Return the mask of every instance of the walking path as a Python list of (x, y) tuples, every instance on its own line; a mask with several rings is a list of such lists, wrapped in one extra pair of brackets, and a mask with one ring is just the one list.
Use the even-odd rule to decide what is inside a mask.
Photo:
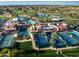
[(25, 42), (32, 41), (32, 45), (33, 49), (38, 50), (46, 50), (50, 49), (53, 50), (57, 50), (55, 51), (60, 50), (61, 51), (62, 50), (75, 48), (79, 48), (79, 46), (70, 47), (69, 45), (69, 47), (59, 48), (57, 49), (51, 46), (46, 48), (40, 48), (40, 49), (36, 47), (36, 46), (33, 35), (31, 32), (30, 35), (32, 39), (26, 40), (28, 39), (20, 40), (16, 40), (16, 42)]
[(16, 40), (16, 42), (24, 42), (33, 41), (30, 39), (28, 40), (26, 39), (22, 40)]
[(35, 50), (49, 50), (47, 49), (56, 50), (62, 50), (75, 48), (79, 48), (79, 46), (69, 47), (59, 48), (57, 49), (51, 46), (46, 48), (40, 48), (40, 49), (36, 47), (34, 40), (32, 39), (26, 40), (28, 39), (23, 39), (25, 40), (16, 40), (16, 42), (27, 42), (32, 41), (32, 44), (34, 45), (32, 45)]
[(58, 50), (62, 50), (69, 49), (75, 48), (79, 48), (79, 46), (73, 46), (75, 47), (70, 47), (58, 48)]

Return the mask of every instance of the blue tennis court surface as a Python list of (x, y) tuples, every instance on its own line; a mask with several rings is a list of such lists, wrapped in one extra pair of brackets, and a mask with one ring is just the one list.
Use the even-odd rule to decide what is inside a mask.
[(6, 37), (6, 35), (2, 35), (4, 36), (0, 36), (0, 47)]
[(61, 36), (56, 35), (56, 36), (53, 43), (55, 48), (59, 48), (66, 47), (66, 43), (59, 37)]
[(34, 39), (37, 47), (40, 48), (49, 47), (49, 43), (47, 38), (44, 33), (34, 33)]
[(71, 33), (73, 37), (79, 41), (79, 32), (75, 31), (72, 31)]
[(0, 42), (0, 48), (4, 48), (8, 47), (8, 48), (13, 46), (13, 44), (15, 41), (15, 39), (13, 39), (13, 35), (3, 35), (2, 37), (1, 35)]
[[(38, 47), (38, 48), (45, 48), (45, 47), (49, 47), (51, 46), (56, 48), (63, 48), (67, 46), (78, 46), (79, 45), (79, 32), (76, 31), (70, 31), (70, 32), (59, 32), (59, 33), (54, 34), (54, 38), (51, 37), (51, 33), (48, 32), (47, 33), (33, 33), (34, 41), (35, 41), (35, 45), (36, 45), (36, 47)], [(74, 36), (76, 36), (74, 37)], [(49, 40), (49, 39), (51, 39)], [(51, 40), (51, 41), (50, 41)]]
[(71, 45), (75, 45), (76, 43), (76, 41), (75, 43), (71, 37), (70, 37), (65, 33), (61, 35), (62, 39), (66, 41), (67, 43), (67, 44)]

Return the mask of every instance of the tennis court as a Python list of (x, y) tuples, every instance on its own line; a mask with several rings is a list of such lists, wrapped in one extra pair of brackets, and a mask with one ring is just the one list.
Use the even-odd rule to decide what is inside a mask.
[(34, 33), (33, 36), (34, 34), (34, 38), (36, 46), (36, 47), (41, 48), (49, 47), (49, 43), (47, 38), (45, 34), (46, 33)]
[(74, 40), (65, 33), (61, 33), (61, 36), (63, 40), (65, 40), (67, 44), (71, 46), (76, 45), (76, 41), (75, 43)]
[[(79, 41), (75, 38), (72, 36), (72, 32), (71, 31), (70, 32), (59, 32), (59, 33), (57, 33), (54, 35), (54, 38), (51, 37), (51, 33), (43, 33), (43, 32), (37, 32), (37, 33), (33, 33), (34, 41), (35, 41), (35, 44), (37, 48), (45, 48), (45, 47), (50, 47), (51, 46), (55, 48), (64, 48), (64, 47), (68, 47), (68, 46), (78, 46), (79, 45)], [(51, 39), (49, 40), (49, 39)], [(50, 41), (50, 40), (52, 40)]]
[(74, 42), (76, 42), (76, 44), (79, 44), (78, 40), (72, 36), (72, 32), (67, 32), (68, 36), (71, 37)]
[(0, 48), (7, 48), (5, 47), (9, 48), (13, 46), (15, 41), (15, 38), (14, 40), (13, 35), (3, 35), (0, 40)]
[(72, 31), (71, 33), (73, 37), (79, 41), (79, 33), (76, 31)]
[(6, 35), (2, 35), (4, 36), (0, 36), (0, 47), (6, 37)]
[(67, 43), (66, 45), (65, 41), (64, 41), (60, 38), (61, 37), (56, 34), (55, 36), (56, 38), (54, 40), (54, 47), (59, 48), (66, 47)]

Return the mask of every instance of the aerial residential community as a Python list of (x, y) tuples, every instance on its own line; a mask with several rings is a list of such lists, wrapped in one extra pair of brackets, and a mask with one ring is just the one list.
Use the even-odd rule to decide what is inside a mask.
[(79, 6), (67, 5), (13, 5), (13, 6), (8, 5), (6, 6), (0, 6), (0, 57), (72, 57), (70, 56), (74, 57), (78, 57), (79, 55)]

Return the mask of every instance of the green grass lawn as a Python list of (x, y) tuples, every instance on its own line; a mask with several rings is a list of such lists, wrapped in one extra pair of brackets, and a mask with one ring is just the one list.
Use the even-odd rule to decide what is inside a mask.
[[(17, 43), (17, 46), (16, 46), (18, 50), (18, 54), (17, 52), (16, 57), (65, 57), (63, 55), (59, 54), (57, 56), (56, 51), (51, 50), (41, 51), (37, 51), (32, 48), (32, 43), (30, 42), (24, 42), (22, 43)], [(70, 56), (75, 57), (79, 56), (79, 49), (77, 47), (76, 49), (72, 49), (64, 50), (62, 51), (64, 55), (69, 56), (67, 57), (72, 57)]]
[(79, 56), (79, 48), (77, 48), (73, 49), (63, 50), (63, 54), (65, 54), (67, 56), (72, 57), (70, 56), (75, 57)]
[(19, 57), (57, 57), (57, 56), (61, 57), (64, 56), (59, 54), (58, 56), (55, 51), (50, 50), (42, 51), (37, 51), (33, 49), (32, 48), (32, 43), (30, 42), (25, 42), (23, 43), (17, 43), (17, 46), (18, 52), (16, 56)]

